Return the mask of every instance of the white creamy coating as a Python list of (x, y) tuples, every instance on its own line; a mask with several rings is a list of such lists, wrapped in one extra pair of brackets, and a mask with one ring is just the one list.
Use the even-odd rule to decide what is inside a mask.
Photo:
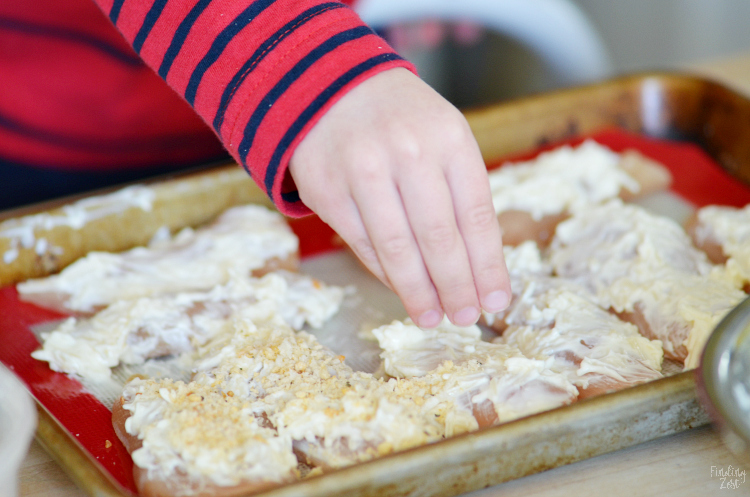
[(497, 213), (513, 210), (528, 212), (536, 221), (546, 216), (569, 212), (576, 212), (590, 205), (600, 203), (616, 197), (624, 189), (636, 193), (641, 189), (639, 183), (619, 167), (620, 155), (592, 140), (588, 140), (577, 147), (563, 146), (541, 154), (533, 160), (506, 164), (490, 172), (489, 176), (494, 206)]
[[(433, 416), (425, 416), (417, 400), (397, 392), (396, 383), (386, 383), (366, 373), (356, 373), (343, 363), (342, 359), (320, 345), (311, 334), (295, 332), (271, 315), (268, 321), (235, 320), (236, 329), (231, 338), (222, 337), (217, 344), (207, 346), (197, 373), (190, 385), (222, 393), (233, 402), (242, 402), (251, 412), (268, 420), (281, 438), (293, 440), (296, 447), (317, 463), (327, 467), (343, 466), (439, 439), (443, 436), (441, 426)], [(175, 447), (175, 442), (153, 430), (146, 434), (143, 425), (191, 423), (190, 419), (162, 419), (151, 414), (153, 408), (150, 402), (136, 398), (125, 406), (133, 414), (126, 427), (131, 436), (149, 436), (149, 456), (135, 461), (154, 461), (154, 468), (170, 468), (184, 463), (184, 457)], [(222, 465), (221, 459), (210, 462), (214, 465)], [(207, 474), (208, 468), (200, 468), (199, 473)]]
[(687, 346), (686, 369), (696, 367), (703, 344), (718, 321), (741, 300), (744, 294), (726, 282), (707, 277), (713, 269), (704, 253), (693, 247), (687, 235), (681, 227), (668, 218), (654, 215), (635, 205), (626, 205), (616, 200), (603, 206), (595, 207), (579, 213), (559, 225), (551, 246), (551, 260), (558, 275), (577, 279), (593, 291), (602, 305), (618, 312), (641, 312), (655, 335), (662, 341), (666, 352), (675, 353), (680, 347)]
[[(3, 254), (3, 260), (7, 265), (15, 260), (21, 248), (39, 247), (35, 234), (37, 230), (48, 231), (60, 226), (64, 226), (79, 230), (89, 222), (113, 214), (119, 213), (131, 208), (137, 208), (147, 211), (151, 210), (155, 194), (150, 188), (139, 185), (134, 185), (109, 194), (89, 197), (64, 206), (55, 212), (31, 215), (9, 220), (0, 224), (0, 238), (10, 239), (10, 249)], [(60, 247), (45, 246), (44, 249), (60, 253)]]
[(698, 210), (698, 223), (696, 231), (696, 237), (701, 244), (708, 240), (713, 241), (721, 246), (723, 254), (727, 257), (726, 263), (720, 267), (724, 274), (718, 276), (732, 280), (739, 289), (750, 282), (750, 204), (741, 209), (722, 206), (707, 206)]
[(580, 388), (587, 388), (590, 382), (612, 381), (623, 384), (633, 384), (660, 378), (663, 355), (661, 342), (641, 336), (636, 326), (622, 321), (595, 303), (595, 297), (579, 286), (559, 278), (543, 278), (531, 276), (524, 282), (525, 289), (512, 314), (506, 317), (508, 327), (496, 341), (518, 347), (525, 356), (540, 359), (554, 357), (551, 369), (566, 375), (570, 381)]
[[(325, 467), (341, 467), (477, 428), (471, 409), (465, 408), (474, 400), (480, 404), (490, 396), (504, 405), (496, 419), (505, 420), (556, 406), (575, 399), (575, 388), (563, 378), (545, 371), (542, 362), (526, 359), (508, 348), (483, 342), (478, 345), (498, 352), (475, 354), (460, 367), (446, 361), (423, 377), (378, 379), (369, 374), (352, 371), (339, 357), (320, 345), (312, 335), (292, 330), (270, 312), (264, 322), (257, 312), (253, 320), (241, 318), (234, 320), (234, 333), (215, 337), (202, 349), (197, 373), (191, 383), (184, 385), (165, 380), (134, 381), (126, 389), (124, 408), (132, 414), (125, 424), (126, 432), (143, 440), (143, 447), (133, 454), (135, 463), (157, 477), (166, 477), (178, 470), (223, 485), (263, 473), (267, 461), (258, 461), (251, 445), (242, 447), (252, 453), (246, 458), (260, 468), (237, 467), (238, 443), (226, 436), (214, 439), (205, 434), (219, 433), (220, 419), (212, 414), (236, 406), (247, 416), (268, 421), (270, 430), (256, 436), (280, 450), (267, 456), (275, 464), (293, 453), (287, 441), (317, 465)], [(203, 438), (208, 438), (211, 458), (196, 456)], [(467, 334), (443, 342), (460, 345), (477, 332), (470, 329)], [(495, 365), (499, 374), (487, 374), (486, 367), (495, 372)], [(477, 382), (482, 385), (482, 391), (474, 391)], [(282, 477), (288, 466), (280, 465)], [(195, 402), (195, 408), (186, 407), (189, 401)], [(183, 439), (178, 435), (184, 431), (189, 434)], [(461, 346), (461, 355), (470, 350)], [(151, 393), (135, 396), (136, 391)], [(513, 390), (508, 383), (517, 382)]]
[(507, 315), (512, 312), (519, 301), (523, 300), (522, 295), (525, 290), (524, 280), (530, 275), (541, 276), (548, 276), (552, 274), (552, 267), (548, 260), (544, 259), (541, 254), (538, 245), (533, 241), (526, 241), (515, 247), (504, 245), (503, 251), (511, 285), (512, 298), (508, 308), (498, 313), (491, 313), (483, 311), (482, 316), (487, 326), (493, 326), (497, 320), (504, 320)]
[(69, 318), (44, 338), (43, 348), (32, 353), (33, 358), (49, 362), (52, 370), (76, 374), (99, 382), (110, 377), (110, 369), (121, 363), (140, 364), (149, 358), (167, 355), (191, 354), (218, 334), (234, 332), (232, 321), (240, 313), (246, 316), (254, 311), (247, 308), (262, 306), (261, 314), (264, 318), (270, 313), (276, 313), (290, 326), (299, 330), (307, 323), (314, 327), (319, 327), (338, 311), (343, 298), (343, 288), (327, 286), (309, 277), (280, 270), (257, 279), (235, 273), (228, 284), (219, 286), (208, 292), (182, 293), (117, 302), (88, 319)]
[(380, 346), (385, 351), (380, 355), (383, 359), (386, 372), (391, 376), (408, 378), (418, 376), (422, 376), (435, 369), (444, 362), (449, 360), (455, 362), (463, 359), (467, 355), (476, 352), (476, 346), (481, 340), (481, 331), (477, 326), (463, 327), (455, 326), (445, 318), (438, 329), (423, 329), (416, 326), (409, 319), (405, 322), (395, 321), (388, 325), (377, 328), (373, 332)]
[(573, 401), (578, 393), (575, 388), (564, 376), (550, 370), (548, 361), (525, 358), (517, 348), (503, 344), (495, 344), (482, 341), (480, 330), (475, 326), (462, 328), (453, 325), (445, 319), (438, 328), (429, 330), (421, 329), (409, 321), (393, 323), (379, 328), (373, 331), (379, 342), (388, 374), (430, 384), (432, 389), (439, 393), (438, 397), (453, 400), (466, 414), (471, 414), (473, 409), (485, 401), (492, 402), (498, 422), (502, 422), (556, 407)]
[(190, 486), (173, 485), (172, 491), (177, 495), (196, 495), (209, 484), (228, 487), (250, 482), (281, 482), (294, 480), (297, 460), (293, 453), (291, 439), (280, 435), (256, 416), (246, 400), (229, 396), (223, 391), (191, 382), (187, 384), (166, 379), (158, 382), (135, 379), (126, 385), (123, 394), (123, 408), (131, 413), (125, 424), (126, 431), (141, 440), (142, 446), (132, 453), (133, 463), (147, 471), (149, 478), (168, 482), (172, 479), (180, 480), (182, 475), (187, 475)]
[[(623, 278), (638, 280), (652, 280), (651, 272), (666, 269), (688, 274), (707, 276), (712, 267), (705, 254), (693, 247), (688, 236), (680, 226), (669, 218), (652, 214), (638, 206), (614, 200), (602, 206), (594, 206), (559, 224), (551, 246), (550, 259), (557, 274), (564, 277), (584, 277), (584, 282), (592, 285), (603, 296), (610, 295), (605, 290), (608, 285)], [(627, 299), (628, 295), (616, 295), (613, 299), (622, 298)]]
[[(318, 463), (330, 467), (340, 467), (397, 450), (401, 450), (441, 438), (443, 433), (434, 416), (425, 416), (415, 399), (397, 394), (392, 386), (365, 373), (355, 372), (342, 362), (342, 358), (320, 345), (312, 335), (295, 332), (277, 323), (251, 325), (246, 320), (236, 323), (243, 327), (230, 341), (208, 349), (212, 351), (204, 356), (195, 381), (233, 390), (234, 395), (250, 399), (256, 412), (262, 412), (272, 423), (281, 435), (292, 437), (296, 447)], [(220, 357), (216, 367), (209, 367), (217, 363), (210, 354)]]
[(295, 254), (298, 247), (298, 240), (280, 215), (260, 206), (248, 205), (227, 210), (212, 225), (197, 230), (185, 229), (168, 241), (157, 241), (146, 248), (141, 247), (119, 254), (93, 252), (64, 269), (60, 274), (19, 284), (18, 289), (22, 297), (31, 300), (52, 295), (60, 296), (68, 310), (89, 312), (117, 301), (172, 292), (205, 290), (227, 281), (231, 270), (249, 273), (264, 266), (269, 260), (276, 258), (283, 260)]

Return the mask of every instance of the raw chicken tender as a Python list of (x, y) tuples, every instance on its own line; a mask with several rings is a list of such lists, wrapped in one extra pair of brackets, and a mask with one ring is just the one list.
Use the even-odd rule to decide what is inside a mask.
[(214, 495), (229, 490), (250, 492), (295, 480), (298, 462), (293, 452), (291, 439), (278, 434), (263, 417), (257, 415), (246, 400), (232, 397), (227, 391), (194, 382), (187, 383), (165, 379), (159, 381), (135, 379), (125, 385), (122, 396), (113, 409), (113, 423), (117, 434), (131, 454), (134, 464), (134, 477), (141, 495), (171, 496)]
[(526, 241), (516, 246), (503, 245), (504, 257), (508, 270), (512, 293), (512, 297), (509, 307), (498, 313), (483, 312), (480, 318), (480, 323), (489, 327), (498, 333), (502, 333), (507, 326), (505, 317), (513, 313), (517, 304), (523, 300), (523, 294), (525, 290), (525, 281), (529, 276), (539, 277), (552, 276), (552, 265), (543, 258), (538, 246), (534, 241)]
[(579, 398), (587, 397), (623, 388), (662, 377), (661, 370), (663, 355), (661, 341), (644, 338), (633, 324), (622, 321), (596, 303), (596, 298), (580, 285), (559, 278), (534, 276), (530, 275), (519, 286), (520, 296), (511, 312), (505, 316), (506, 328), (502, 336), (493, 341), (517, 347), (525, 356), (540, 359), (553, 357), (552, 370), (564, 374), (579, 390)]
[(707, 206), (698, 210), (693, 221), (688, 228), (694, 242), (698, 247), (705, 251), (712, 261), (719, 265), (715, 270), (720, 278), (725, 278), (734, 283), (737, 288), (742, 288), (746, 291), (750, 291), (750, 204), (741, 209), (724, 206)]
[(117, 301), (188, 291), (204, 291), (227, 282), (231, 271), (258, 276), (277, 268), (296, 269), (298, 262), (298, 240), (281, 215), (256, 204), (228, 209), (211, 225), (195, 230), (185, 228), (172, 239), (155, 241), (147, 247), (139, 247), (123, 253), (92, 252), (64, 269), (61, 273), (44, 278), (26, 281), (17, 285), (21, 298), (43, 306), (74, 312), (91, 313)]
[[(296, 464), (295, 451), (312, 464), (323, 469), (344, 466), (443, 438), (442, 425), (432, 416), (425, 416), (419, 400), (398, 393), (397, 382), (385, 382), (365, 373), (354, 372), (342, 362), (343, 358), (320, 345), (314, 337), (304, 332), (297, 333), (283, 323), (277, 315), (269, 313), (266, 320), (237, 318), (235, 333), (229, 338), (221, 336), (206, 345), (196, 366), (198, 371), (189, 384), (162, 380), (135, 380), (127, 385), (114, 420), (118, 433), (132, 452), (138, 472), (146, 472), (152, 479), (161, 480), (178, 470), (213, 486), (240, 485), (260, 474), (270, 481), (284, 481)], [(233, 438), (234, 431), (221, 432), (224, 421), (212, 416), (204, 420), (204, 413), (220, 409), (233, 413), (233, 422), (252, 425), (238, 430), (240, 441)], [(199, 455), (203, 441), (193, 437), (194, 432), (219, 435), (216, 440), (210, 439), (205, 458)], [(247, 454), (233, 451), (242, 444)], [(184, 430), (188, 434), (185, 440), (179, 436)], [(256, 444), (263, 451), (256, 454)]]
[(671, 183), (671, 175), (663, 166), (633, 151), (618, 154), (591, 139), (576, 147), (562, 146), (541, 154), (532, 160), (520, 162), (509, 162), (489, 173), (493, 201), (503, 233), (503, 240), (506, 245), (516, 245), (526, 240), (534, 240), (543, 245), (549, 242), (558, 223), (572, 214), (593, 205), (599, 204), (618, 197), (631, 198), (666, 188)]
[(717, 323), (745, 296), (725, 280), (710, 277), (713, 267), (704, 253), (696, 249), (683, 229), (671, 219), (651, 214), (644, 209), (615, 200), (602, 206), (592, 207), (578, 213), (559, 225), (550, 248), (550, 259), (557, 275), (576, 280), (592, 291), (602, 306), (614, 310), (620, 317), (637, 325), (644, 336), (662, 341), (666, 357), (684, 362), (685, 369), (695, 368), (706, 340)]
[(327, 286), (309, 277), (284, 271), (277, 271), (258, 279), (236, 274), (228, 284), (219, 286), (208, 292), (181, 293), (116, 302), (90, 318), (69, 318), (45, 337), (42, 348), (32, 353), (33, 358), (49, 362), (52, 370), (76, 374), (99, 382), (110, 377), (110, 369), (120, 364), (142, 364), (148, 359), (170, 355), (189, 355), (218, 334), (234, 332), (233, 320), (240, 310), (247, 316), (260, 306), (263, 318), (270, 312), (278, 313), (286, 324), (299, 330), (307, 323), (317, 328), (337, 312), (343, 299), (343, 288)]
[(326, 469), (348, 465), (392, 452), (441, 439), (444, 435), (441, 425), (432, 417), (425, 415), (418, 399), (398, 394), (396, 382), (384, 382), (367, 373), (355, 372), (338, 356), (323, 346), (311, 335), (303, 332), (297, 333), (282, 324), (270, 321), (258, 326), (248, 320), (241, 320), (238, 325), (243, 326), (229, 342), (206, 347), (207, 351), (196, 365), (198, 372), (194, 381), (232, 391), (234, 396), (251, 401), (254, 410), (268, 419), (281, 435), (291, 437), (295, 446), (312, 464)]
[(478, 326), (456, 327), (445, 319), (438, 328), (429, 330), (419, 328), (410, 321), (396, 321), (373, 331), (380, 344), (387, 374), (396, 377), (410, 379), (415, 385), (426, 384), (435, 396), (426, 402), (453, 402), (459, 410), (450, 413), (454, 425), (446, 428), (447, 432), (460, 432), (500, 423), (557, 407), (574, 401), (577, 395), (576, 387), (564, 376), (549, 369), (551, 361), (525, 358), (517, 348), (504, 344), (495, 344), (483, 341)]

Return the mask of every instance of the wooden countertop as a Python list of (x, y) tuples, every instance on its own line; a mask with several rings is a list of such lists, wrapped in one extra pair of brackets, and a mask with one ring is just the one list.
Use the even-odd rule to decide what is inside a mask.
[[(739, 460), (728, 451), (712, 428), (703, 427), (635, 446), (468, 494), (463, 497), (500, 497), (526, 496), (554, 497), (574, 495), (603, 494), (609, 497), (641, 496), (680, 497), (718, 495), (725, 483), (716, 473), (720, 470), (739, 466)], [(20, 497), (85, 497), (85, 493), (78, 488), (37, 442), (33, 442), (20, 470)], [(750, 51), (718, 60), (701, 61), (678, 68), (708, 77), (750, 96)], [(750, 480), (735, 489), (723, 489), (740, 495), (750, 495)]]

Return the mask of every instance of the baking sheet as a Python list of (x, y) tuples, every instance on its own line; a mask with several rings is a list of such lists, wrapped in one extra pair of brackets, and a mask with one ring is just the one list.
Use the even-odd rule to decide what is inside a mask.
[[(267, 492), (272, 495), (453, 495), (614, 450), (708, 422), (695, 398), (693, 374), (688, 372), (613, 394), (606, 395), (535, 416), (405, 452)], [(91, 468), (103, 475), (105, 482), (85, 489), (93, 495), (106, 486), (113, 495), (133, 494), (132, 462), (114, 435), (109, 418), (108, 399), (100, 399), (77, 381), (49, 370), (45, 364), (31, 359), (29, 355), (39, 344), (32, 330), (39, 331), (63, 316), (18, 301), (12, 286), (0, 290), (0, 360), (22, 377), (46, 414), (40, 427), (46, 430), (39, 440), (55, 453), (66, 469), (80, 482)], [(376, 345), (357, 332), (365, 328), (405, 316), (399, 302), (346, 253), (334, 250), (331, 231), (313, 219), (293, 223), (302, 240), (304, 270), (332, 284), (351, 284), (355, 279), (358, 291), (349, 296), (339, 323), (318, 333), (322, 342), (331, 345), (357, 369), (369, 370), (376, 365)], [(750, 189), (726, 173), (703, 149), (692, 143), (656, 139), (612, 129), (590, 135), (615, 150), (634, 148), (668, 166), (675, 177), (672, 193), (645, 198), (646, 206), (682, 221), (695, 206), (717, 203), (739, 206), (750, 202)], [(343, 342), (333, 329), (337, 327), (349, 330)], [(565, 143), (576, 143), (584, 137), (566, 138)], [(517, 148), (513, 158), (527, 158), (529, 151), (519, 155)], [(80, 457), (65, 458), (65, 454), (74, 452)], [(58, 443), (51, 443), (52, 433), (56, 433)], [(491, 166), (500, 162), (489, 155)]]

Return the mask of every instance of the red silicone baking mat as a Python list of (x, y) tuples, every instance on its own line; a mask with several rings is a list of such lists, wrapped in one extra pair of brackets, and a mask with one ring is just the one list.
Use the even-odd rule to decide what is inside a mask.
[[(84, 450), (95, 464), (126, 494), (135, 494), (131, 458), (117, 438), (111, 425), (109, 409), (75, 379), (50, 370), (45, 363), (34, 360), (29, 354), (40, 345), (31, 328), (47, 322), (56, 321), (65, 316), (19, 301), (14, 287), (7, 287), (0, 290), (0, 360), (19, 375), (37, 400), (60, 424), (70, 436), (71, 440)], [(666, 165), (673, 173), (674, 179), (671, 191), (696, 207), (712, 204), (740, 206), (750, 203), (750, 189), (724, 171), (700, 147), (689, 143), (654, 139), (617, 130), (611, 130), (565, 142), (569, 144), (578, 144), (586, 138), (592, 138), (616, 151), (632, 148)], [(290, 222), (300, 238), (300, 249), (304, 258), (339, 248), (332, 230), (317, 218), (312, 217)], [(561, 144), (557, 143), (529, 153), (512, 157), (513, 160), (528, 159), (542, 151)]]

